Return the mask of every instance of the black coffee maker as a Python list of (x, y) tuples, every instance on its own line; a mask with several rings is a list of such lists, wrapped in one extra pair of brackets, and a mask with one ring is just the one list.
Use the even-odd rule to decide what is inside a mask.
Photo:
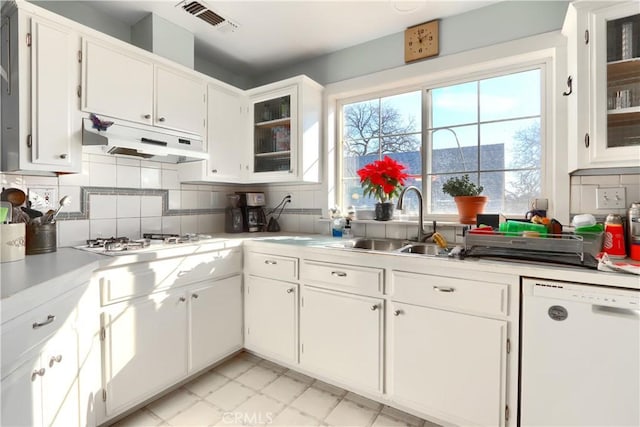
[(264, 206), (266, 205), (264, 192), (243, 192), (237, 193), (240, 197), (239, 204), (243, 217), (243, 231), (248, 232), (255, 232), (264, 231), (266, 224), (266, 218), (264, 210)]
[(228, 203), (225, 209), (225, 232), (230, 233), (238, 233), (244, 231), (243, 218), (242, 209), (239, 207), (240, 195), (236, 194), (228, 194), (227, 197)]

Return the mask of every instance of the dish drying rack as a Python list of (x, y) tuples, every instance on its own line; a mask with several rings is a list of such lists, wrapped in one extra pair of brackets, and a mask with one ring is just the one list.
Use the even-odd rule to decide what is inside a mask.
[(477, 234), (467, 232), (464, 239), (464, 246), (465, 252), (469, 252), (472, 248), (477, 247), (498, 248), (511, 249), (515, 251), (531, 251), (545, 253), (551, 253), (575, 255), (583, 262), (585, 258), (585, 241), (582, 235), (566, 234), (547, 234), (546, 237), (522, 237), (521, 232), (516, 235), (512, 232), (494, 232), (494, 234)]

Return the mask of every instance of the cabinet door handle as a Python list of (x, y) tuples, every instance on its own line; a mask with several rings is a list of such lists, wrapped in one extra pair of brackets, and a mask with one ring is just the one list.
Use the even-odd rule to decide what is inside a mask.
[(264, 263), (268, 265), (276, 265), (277, 263), (277, 261), (271, 260), (265, 260)]
[(32, 373), (31, 377), (31, 381), (35, 381), (36, 377), (39, 376), (44, 376), (45, 372), (45, 368), (41, 368), (38, 370), (34, 370)]
[(33, 323), (32, 328), (35, 329), (45, 326), (51, 323), (55, 320), (55, 315), (48, 315), (46, 320), (42, 322), (37, 322)]
[(65, 159), (67, 158), (67, 154), (64, 153), (59, 155), (60, 159)]
[(188, 274), (189, 272), (190, 274), (190, 270), (182, 270), (177, 273), (177, 277), (181, 277)]
[(217, 169), (213, 169), (212, 168), (211, 173), (218, 173), (218, 170)]
[(180, 297), (179, 300), (179, 302), (185, 302), (186, 300), (186, 298), (184, 297)]
[(370, 308), (372, 311), (376, 311), (379, 307), (379, 305), (377, 304), (375, 304), (370, 307)]
[(567, 90), (561, 94), (564, 96), (568, 96), (572, 94), (572, 76), (569, 76), (567, 80)]
[(55, 363), (60, 363), (62, 360), (62, 355), (58, 355), (56, 356), (52, 356), (49, 361), (49, 367), (51, 368), (53, 367)]
[(433, 288), (436, 292), (440, 292), (451, 293), (455, 291), (455, 288), (449, 287), (447, 287), (433, 286)]
[(165, 122), (166, 118), (165, 120), (165, 117), (162, 117), (158, 118), (158, 121), (161, 122)]
[(346, 277), (347, 275), (347, 273), (346, 272), (338, 271), (332, 271), (331, 274), (332, 276), (341, 277)]
[(402, 312), (401, 310), (400, 310), (396, 310), (393, 312), (394, 316), (398, 316), (403, 313)]
[(295, 290), (295, 288), (289, 288), (285, 291), (288, 293), (293, 293)]
[(190, 296), (194, 299), (198, 299), (199, 298), (199, 294), (195, 293), (194, 293)]
[(589, 133), (586, 133), (584, 138), (584, 142), (585, 148), (589, 148), (590, 144), (590, 140)]
[(150, 119), (151, 117), (151, 115), (150, 114), (147, 114), (143, 115), (143, 118), (146, 119)]

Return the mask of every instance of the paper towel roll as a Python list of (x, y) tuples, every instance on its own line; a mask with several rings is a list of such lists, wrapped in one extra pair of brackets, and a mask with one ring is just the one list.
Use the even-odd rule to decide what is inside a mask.
[(17, 223), (15, 224), (0, 224), (0, 262), (7, 262), (21, 260), (25, 258), (25, 223)]

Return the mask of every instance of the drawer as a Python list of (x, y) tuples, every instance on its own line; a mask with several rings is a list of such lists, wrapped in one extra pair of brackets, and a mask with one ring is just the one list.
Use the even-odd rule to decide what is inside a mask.
[(363, 292), (377, 294), (382, 294), (383, 276), (383, 269), (331, 263), (316, 261), (306, 260), (302, 262), (301, 271), (301, 280), (309, 284), (323, 284), (341, 290)]
[(482, 314), (508, 316), (508, 285), (485, 282), (469, 279), (461, 279), (412, 273), (400, 271), (392, 271), (392, 300), (417, 305), (437, 307), (459, 311)]
[(76, 307), (83, 295), (87, 290), (87, 286), (81, 286), (50, 301), (22, 315), (2, 324), (1, 345), (2, 352), (1, 356), (2, 372), (3, 377), (8, 374), (24, 360), (26, 354), (40, 348), (65, 325), (65, 330), (76, 327), (77, 314)]
[(100, 285), (101, 295), (101, 304), (105, 305), (148, 294), (153, 292), (158, 289), (163, 289), (171, 287), (177, 278), (179, 271), (179, 267), (184, 260), (183, 256), (156, 261), (136, 263), (125, 266), (98, 272), (98, 280)]
[(214, 278), (241, 273), (242, 271), (242, 255), (240, 249), (227, 249), (223, 250), (194, 254), (185, 257), (178, 267), (176, 278), (174, 285), (186, 285)]
[(298, 258), (272, 255), (258, 252), (248, 251), (246, 255), (245, 264), (245, 272), (253, 275), (285, 281), (295, 281), (298, 277)]

